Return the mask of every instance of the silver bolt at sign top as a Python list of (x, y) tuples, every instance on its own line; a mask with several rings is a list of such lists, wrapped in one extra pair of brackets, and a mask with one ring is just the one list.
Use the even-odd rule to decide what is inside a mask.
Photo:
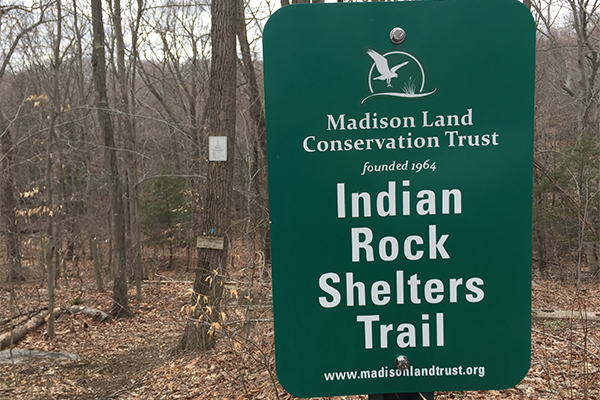
[(392, 29), (390, 33), (390, 38), (391, 42), (395, 44), (399, 44), (403, 42), (404, 41), (406, 37), (406, 33), (405, 32), (402, 28), (397, 27), (393, 29)]
[(402, 371), (408, 369), (410, 365), (410, 363), (407, 357), (402, 355), (399, 355), (395, 360), (395, 364), (396, 368)]

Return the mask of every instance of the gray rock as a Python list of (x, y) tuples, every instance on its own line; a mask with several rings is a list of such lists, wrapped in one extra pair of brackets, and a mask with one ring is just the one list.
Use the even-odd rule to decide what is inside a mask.
[(0, 364), (16, 363), (18, 363), (33, 359), (67, 360), (76, 361), (81, 358), (77, 355), (72, 353), (58, 352), (48, 352), (36, 350), (18, 349), (12, 349), (12, 358), (9, 350), (0, 351)]

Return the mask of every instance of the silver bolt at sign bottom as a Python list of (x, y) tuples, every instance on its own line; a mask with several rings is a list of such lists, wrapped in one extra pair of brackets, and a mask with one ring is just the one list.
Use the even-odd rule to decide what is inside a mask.
[(410, 365), (409, 359), (405, 356), (401, 355), (395, 359), (395, 364), (396, 368), (402, 371), (408, 369)]
[(393, 29), (392, 29), (390, 33), (390, 38), (391, 42), (395, 44), (399, 44), (403, 42), (404, 41), (406, 37), (406, 33), (405, 32), (402, 28), (397, 27)]

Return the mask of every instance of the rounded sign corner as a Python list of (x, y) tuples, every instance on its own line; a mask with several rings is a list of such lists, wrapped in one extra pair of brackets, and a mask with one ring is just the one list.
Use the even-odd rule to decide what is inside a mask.
[(286, 372), (282, 372), (276, 365), (276, 372), (277, 378), (279, 383), (286, 392), (298, 398), (306, 398), (315, 397), (310, 393), (305, 393), (305, 387), (297, 387), (295, 382), (288, 381), (288, 375)]
[(527, 375), (531, 366), (531, 359), (529, 358), (521, 364), (522, 365), (512, 370), (514, 373), (509, 377), (507, 377), (507, 381), (505, 384), (501, 384), (494, 390), (505, 390), (514, 387), (520, 383)]

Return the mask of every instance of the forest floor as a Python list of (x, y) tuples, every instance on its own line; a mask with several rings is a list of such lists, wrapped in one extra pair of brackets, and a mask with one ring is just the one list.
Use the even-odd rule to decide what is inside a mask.
[[(271, 399), (286, 400), (295, 398), (279, 386), (274, 370), (273, 327), (268, 280), (254, 279), (251, 291), (245, 294), (253, 298), (252, 308), (243, 307), (237, 300), (247, 288), (235, 288), (235, 282), (243, 282), (243, 275), (230, 277), (234, 286), (226, 286), (228, 298), (225, 310), (231, 329), (218, 332), (220, 338), (216, 349), (204, 354), (173, 355), (172, 351), (183, 331), (186, 319), (181, 309), (188, 303), (191, 284), (186, 282), (183, 274), (165, 273), (161, 279), (170, 283), (143, 285), (143, 301), (130, 300), (135, 318), (97, 322), (80, 314), (60, 316), (56, 324), (56, 337), (46, 338), (44, 325), (17, 344), (15, 348), (75, 353), (81, 358), (76, 361), (33, 361), (0, 365), (0, 399), (22, 400), (77, 399)], [(436, 399), (600, 399), (600, 322), (569, 320), (534, 320), (532, 327), (532, 350), (531, 365), (528, 375), (514, 388), (499, 391), (459, 392), (436, 393)], [(579, 292), (575, 286), (535, 279), (532, 288), (533, 308), (548, 310), (581, 310), (600, 312), (600, 284), (585, 284)], [(39, 288), (39, 281), (14, 285), (13, 293), (6, 289), (0, 290), (0, 333), (6, 330), (6, 321), (11, 311), (20, 313), (38, 309), (47, 304), (46, 291)], [(106, 311), (111, 309), (111, 290), (100, 293), (95, 290), (90, 277), (71, 281), (68, 286), (61, 280), (57, 289), (57, 307), (80, 302), (84, 305)], [(343, 396), (329, 399), (348, 400), (367, 399), (367, 396)], [(242, 328), (243, 316), (255, 322)], [(135, 289), (130, 287), (130, 298), (135, 300)]]

